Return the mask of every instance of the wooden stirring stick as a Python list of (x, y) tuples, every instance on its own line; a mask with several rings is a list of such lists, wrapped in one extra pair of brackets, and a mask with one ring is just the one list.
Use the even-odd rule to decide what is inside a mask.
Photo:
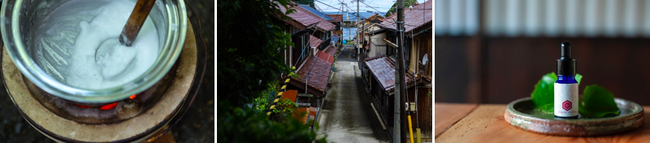
[(132, 46), (132, 42), (134, 41), (152, 8), (155, 2), (155, 0), (138, 0), (128, 20), (127, 21), (119, 38), (120, 43), (128, 47)]

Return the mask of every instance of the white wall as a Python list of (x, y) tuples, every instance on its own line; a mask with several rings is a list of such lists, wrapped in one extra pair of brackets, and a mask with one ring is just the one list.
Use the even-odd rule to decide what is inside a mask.
[(375, 36), (370, 36), (372, 39), (372, 43), (368, 43), (370, 44), (370, 50), (368, 53), (368, 57), (374, 57), (378, 55), (380, 53), (386, 54), (386, 49), (388, 45), (382, 40), (382, 39), (386, 37), (386, 33), (380, 33), (378, 34), (373, 35)]

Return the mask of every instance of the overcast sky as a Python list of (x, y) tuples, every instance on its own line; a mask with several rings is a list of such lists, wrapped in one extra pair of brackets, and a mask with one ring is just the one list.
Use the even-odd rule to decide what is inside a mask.
[[(315, 4), (317, 8), (318, 8), (322, 11), (329, 12), (336, 12), (340, 11), (341, 3), (342, 2), (347, 4), (347, 7), (344, 6), (344, 9), (352, 9), (347, 11), (356, 11), (357, 9), (357, 4), (356, 0), (315, 0)], [(362, 0), (363, 3), (359, 3), (359, 10), (362, 11), (374, 11), (385, 12), (389, 10), (392, 5), (397, 1), (395, 0)], [(423, 0), (419, 0), (417, 1), (421, 3), (425, 1)]]

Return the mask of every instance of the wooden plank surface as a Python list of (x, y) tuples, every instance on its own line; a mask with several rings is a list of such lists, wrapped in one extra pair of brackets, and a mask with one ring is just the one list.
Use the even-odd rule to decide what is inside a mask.
[(464, 104), (444, 103), (435, 103), (435, 136), (437, 137), (455, 123), (470, 113), (477, 105), (478, 104)]
[[(459, 142), (524, 142), (528, 143), (533, 142), (570, 142), (574, 143), (579, 142), (650, 142), (650, 119), (647, 115), (650, 109), (650, 106), (644, 106), (644, 111), (646, 115), (644, 118), (644, 124), (641, 128), (616, 134), (593, 137), (574, 137), (552, 136), (543, 135), (529, 132), (516, 128), (510, 125), (505, 121), (503, 116), (506, 109), (506, 104), (496, 105), (491, 105), (480, 105), (471, 113), (440, 135), (436, 137), (435, 141), (443, 143), (450, 142), (454, 143)], [(436, 106), (436, 111), (438, 111), (438, 106)]]

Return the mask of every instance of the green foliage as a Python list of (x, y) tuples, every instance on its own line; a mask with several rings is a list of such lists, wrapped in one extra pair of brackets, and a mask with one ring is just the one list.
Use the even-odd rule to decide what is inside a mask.
[(237, 143), (276, 142), (285, 142), (289, 143), (300, 142), (326, 142), (325, 138), (318, 138), (315, 132), (309, 130), (309, 126), (295, 119), (291, 118), (284, 122), (276, 122), (267, 120), (268, 116), (264, 113), (257, 113), (252, 109), (238, 107), (234, 108), (226, 102), (218, 102), (217, 142)]
[(252, 106), (251, 106), (256, 113), (262, 113), (267, 109), (269, 108), (269, 98), (264, 96), (260, 96), (260, 97), (253, 99), (253, 101)]
[(553, 114), (554, 90), (554, 84), (557, 79), (557, 77), (554, 72), (546, 74), (545, 74), (540, 81), (536, 84), (534, 89), (532, 93), (531, 94), (531, 98), (533, 102), (535, 105), (535, 110), (550, 114)]
[(279, 82), (276, 80), (268, 84), (269, 88), (261, 92), (260, 96), (254, 99), (253, 98), (252, 106), (255, 110), (256, 113), (261, 113), (268, 109), (272, 104), (271, 104), (275, 98), (276, 94), (275, 94), (280, 88), (278, 85)]
[(227, 0), (225, 1), (217, 1), (217, 19), (219, 24), (217, 28), (217, 84), (218, 88), (217, 99), (230, 102), (234, 106), (241, 107), (259, 96), (262, 91), (269, 88), (268, 82), (275, 80), (281, 73), (290, 71), (284, 63), (280, 51), (293, 44), (290, 41), (291, 37), (289, 33), (284, 32), (284, 26), (277, 15), (283, 15), (278, 6), (285, 6), (291, 1), (287, 0)]
[(615, 102), (613, 94), (604, 88), (597, 85), (590, 85), (585, 88), (583, 95), (583, 104), (580, 104), (579, 112), (582, 116), (589, 117), (601, 117), (616, 116), (620, 114), (620, 111)]
[[(597, 85), (588, 85), (583, 92), (583, 100), (580, 100), (579, 108), (579, 112), (581, 116), (590, 117), (601, 117), (614, 116), (618, 115), (620, 111), (615, 103), (613, 94), (605, 89)], [(552, 72), (545, 75), (542, 78), (535, 86), (535, 88), (531, 94), (531, 99), (535, 105), (534, 110), (548, 114), (554, 114), (554, 84), (557, 79), (556, 74)], [(575, 78), (579, 84), (583, 76), (579, 74), (576, 74)]]
[[(217, 112), (217, 142), (237, 143), (260, 142), (325, 142), (325, 138), (317, 139), (316, 134), (310, 127), (292, 118), (288, 118), (284, 121), (278, 122), (271, 120), (263, 111), (268, 108), (270, 102), (266, 98), (277, 93), (277, 78), (282, 73), (287, 73), (291, 70), (285, 64), (280, 51), (294, 44), (290, 43), (291, 35), (285, 32), (285, 26), (281, 20), (286, 18), (279, 9), (281, 5), (286, 8), (290, 0), (218, 0), (217, 5), (217, 59), (217, 101), (218, 105)], [(280, 111), (289, 113), (293, 110), (280, 107)], [(280, 105), (286, 107), (292, 106), (284, 101)], [(254, 103), (256, 106), (245, 107)], [(288, 14), (296, 10), (288, 10)]]
[[(270, 88), (263, 91), (260, 96), (254, 99), (253, 98), (252, 107), (256, 113), (266, 113), (269, 108), (273, 105), (273, 102), (276, 98), (277, 93), (278, 94), (282, 84), (278, 84), (281, 82), (275, 81), (269, 84)], [(274, 113), (269, 119), (280, 122), (285, 121), (293, 116), (298, 106), (292, 101), (285, 98), (281, 98), (275, 107), (272, 111)]]
[[(393, 14), (397, 14), (396, 13), (397, 6), (396, 8), (397, 3), (396, 1), (386, 13), (385, 17), (387, 17)], [(417, 1), (415, 0), (404, 0), (404, 8), (407, 9), (408, 9), (408, 8), (411, 4), (412, 3), (417, 3)]]
[[(541, 80), (535, 85), (535, 88), (531, 94), (531, 99), (535, 105), (535, 109), (536, 111), (545, 113), (550, 114), (554, 114), (554, 84), (557, 79), (556, 73), (552, 72), (543, 76)], [(579, 85), (580, 81), (581, 83), (582, 75), (578, 74), (576, 74), (575, 78)]]
[(273, 111), (275, 114), (276, 115), (275, 120), (278, 121), (285, 121), (289, 118), (293, 118), (291, 117), (295, 114), (298, 107), (296, 103), (290, 100), (285, 98), (281, 98)]

